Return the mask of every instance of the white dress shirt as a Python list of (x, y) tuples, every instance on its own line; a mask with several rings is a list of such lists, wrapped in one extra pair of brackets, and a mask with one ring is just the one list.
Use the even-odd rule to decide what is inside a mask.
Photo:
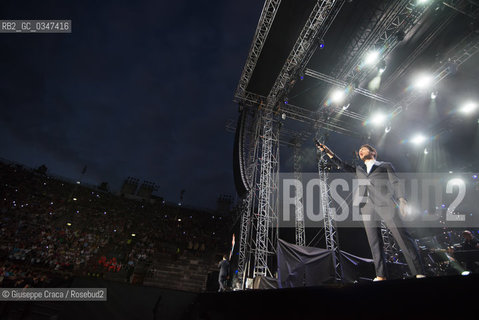
[(373, 165), (379, 166), (382, 163), (378, 161), (377, 161), (374, 159), (369, 159), (371, 160), (366, 160), (365, 163), (367, 171), (367, 174), (369, 174), (371, 170)]

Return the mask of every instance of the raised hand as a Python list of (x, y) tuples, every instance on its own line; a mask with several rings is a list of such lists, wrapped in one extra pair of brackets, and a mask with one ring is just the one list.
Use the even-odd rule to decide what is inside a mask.
[(315, 138), (315, 143), (316, 147), (322, 152), (324, 152), (331, 158), (333, 158), (334, 154), (327, 146), (321, 143), (317, 140)]

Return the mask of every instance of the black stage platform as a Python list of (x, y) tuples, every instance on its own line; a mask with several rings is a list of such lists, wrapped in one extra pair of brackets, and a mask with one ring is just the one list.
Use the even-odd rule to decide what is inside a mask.
[(285, 289), (253, 290), (219, 293), (195, 293), (132, 285), (96, 279), (76, 278), (71, 287), (106, 287), (108, 291), (108, 302), (17, 302), (0, 303), (0, 319), (30, 320), (121, 319), (155, 320), (173, 319), (177, 320), (222, 319), (352, 319), (476, 319), (479, 311), (479, 275), (470, 275), (416, 279), (394, 280), (380, 282), (370, 282), (344, 285), (340, 284), (301, 288)]
[(186, 318), (191, 319), (459, 319), (459, 317), (474, 319), (479, 312), (479, 275), (455, 276), (414, 279), (408, 279), (341, 285), (343, 284), (304, 288), (261, 290), (242, 291), (221, 293), (204, 293), (199, 295), (192, 313)]

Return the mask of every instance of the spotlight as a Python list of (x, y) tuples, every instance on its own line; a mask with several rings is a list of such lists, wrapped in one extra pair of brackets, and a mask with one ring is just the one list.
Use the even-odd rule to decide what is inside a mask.
[(475, 173), (472, 177), (473, 179), (477, 179), (478, 177)]
[(427, 140), (423, 135), (419, 134), (415, 136), (411, 139), (411, 142), (416, 145), (419, 145), (423, 143)]
[(325, 47), (325, 44), (323, 39), (320, 39), (319, 42), (319, 48), (322, 49)]
[(378, 59), (380, 54), (379, 51), (370, 51), (366, 56), (364, 62), (367, 65), (372, 65), (376, 63)]
[(470, 271), (466, 271), (468, 270), (464, 271), (460, 274), (463, 276), (467, 276), (470, 275)]
[(344, 90), (340, 89), (338, 89), (334, 91), (331, 96), (331, 101), (335, 103), (341, 103), (345, 98), (345, 94)]
[(424, 89), (428, 87), (432, 84), (433, 80), (433, 77), (429, 75), (421, 75), (417, 77), (414, 82), (414, 87), (415, 87), (419, 89)]
[(300, 80), (304, 80), (304, 72), (302, 69), (299, 73), (299, 76)]
[(284, 100), (284, 104), (288, 104), (288, 99), (287, 96)]
[(432, 91), (430, 96), (431, 100), (435, 100), (437, 97), (437, 91)]
[(424, 154), (427, 155), (428, 153), (428, 151), (426, 147), (424, 150)]
[(386, 120), (386, 116), (384, 114), (380, 113), (376, 113), (371, 117), (370, 121), (373, 125), (378, 126), (382, 125), (385, 121)]
[(465, 114), (467, 114), (471, 113), (476, 110), (477, 106), (477, 104), (472, 102), (468, 102), (460, 108), (460, 111)]

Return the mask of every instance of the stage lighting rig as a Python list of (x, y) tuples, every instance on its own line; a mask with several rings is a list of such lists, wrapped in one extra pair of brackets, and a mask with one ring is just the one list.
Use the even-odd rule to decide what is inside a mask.
[(460, 112), (462, 112), (464, 114), (469, 114), (473, 112), (477, 109), (477, 104), (473, 102), (469, 102), (465, 104), (460, 108)]
[(378, 60), (380, 56), (380, 52), (376, 50), (372, 51), (370, 51), (366, 56), (364, 62), (367, 65), (375, 65)]
[(382, 59), (379, 64), (378, 66), (379, 74), (381, 74), (386, 70), (387, 64), (386, 66), (386, 61), (383, 59)]
[(387, 118), (387, 116), (382, 113), (375, 113), (371, 118), (370, 122), (375, 126), (379, 126), (383, 124)]
[(323, 39), (319, 39), (319, 46), (318, 44), (319, 49), (324, 49), (325, 45), (325, 43)]
[(331, 97), (331, 101), (338, 104), (344, 101), (344, 100), (346, 96), (345, 91), (341, 89), (337, 89), (332, 93)]
[(425, 89), (429, 87), (432, 83), (433, 82), (433, 78), (431, 75), (423, 74), (421, 75), (419, 75), (414, 81), (414, 87), (418, 89)]
[(410, 140), (413, 144), (418, 145), (423, 144), (427, 139), (426, 137), (421, 134), (418, 134), (415, 136)]

